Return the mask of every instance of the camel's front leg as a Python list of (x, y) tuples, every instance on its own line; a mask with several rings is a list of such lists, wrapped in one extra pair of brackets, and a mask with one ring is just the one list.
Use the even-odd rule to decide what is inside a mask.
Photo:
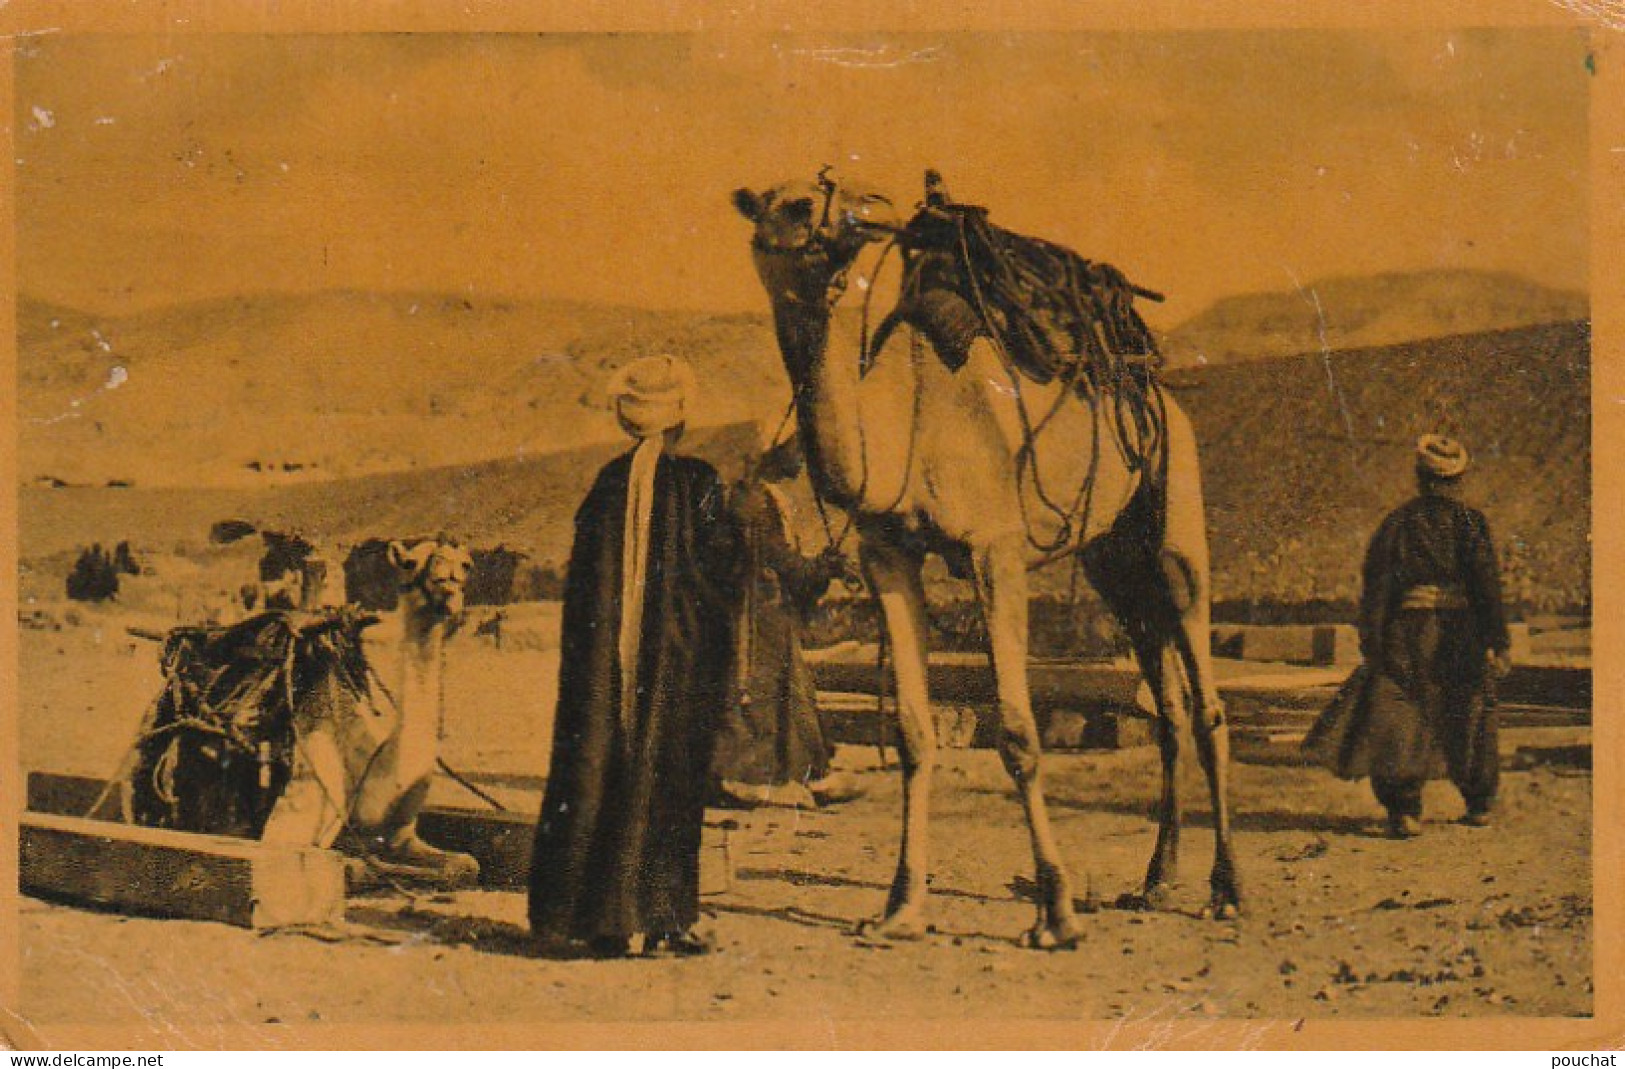
[(921, 938), (927, 926), (924, 917), (930, 867), (930, 788), (936, 757), (937, 739), (928, 695), (926, 613), (919, 557), (892, 546), (865, 541), (860, 552), (868, 580), (880, 604), (893, 655), (901, 742), (899, 749), (903, 778), (903, 824), (899, 860), (883, 917), (862, 927), (863, 933), (886, 938)]
[(405, 877), (426, 878), (452, 888), (474, 882), (480, 869), (476, 860), (468, 854), (440, 849), (423, 841), (418, 834), (418, 818), (428, 799), (439, 748), (438, 709), (421, 696), (428, 692), (437, 705), (439, 688), (427, 688), (409, 673), (397, 692), (402, 695), (391, 730), (366, 753), (352, 752), (349, 824), (375, 866)]
[(345, 757), (343, 744), (329, 724), (310, 732), (301, 724), (292, 776), (277, 801), (261, 834), (262, 841), (274, 843), (325, 848), (332, 846), (343, 829), (346, 815), (342, 805), (346, 795)]
[(1028, 679), (1028, 582), (1019, 547), (1003, 546), (981, 553), (976, 560), (976, 579), (989, 634), (991, 659), (996, 678), (1000, 724), (999, 752), (1022, 803), (1030, 832), (1038, 894), (1036, 922), (1023, 939), (1026, 946), (1050, 949), (1070, 949), (1079, 939), (1069, 882), (1050, 824), (1041, 781), (1041, 744), (1030, 702)]

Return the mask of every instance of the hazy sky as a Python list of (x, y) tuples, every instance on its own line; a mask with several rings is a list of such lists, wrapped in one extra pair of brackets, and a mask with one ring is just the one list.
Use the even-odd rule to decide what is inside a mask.
[(28, 42), (16, 60), (18, 273), (23, 292), (95, 310), (117, 311), (245, 290), (418, 289), (552, 296), (666, 307), (763, 309), (730, 190), (813, 174), (824, 162), (912, 204), (925, 166), (941, 168), (956, 198), (989, 205), (1000, 223), (1067, 243), (1173, 298), (1156, 319), (1169, 326), (1226, 293), (1284, 287), (1324, 275), (1440, 267), (1507, 269), (1562, 288), (1587, 286), (1587, 38), (1575, 30), (1285, 32), (922, 34), (903, 37), (489, 36), (48, 36)]

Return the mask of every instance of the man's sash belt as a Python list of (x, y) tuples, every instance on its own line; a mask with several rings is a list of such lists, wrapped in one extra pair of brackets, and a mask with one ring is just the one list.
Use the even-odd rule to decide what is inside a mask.
[(1420, 585), (1411, 588), (1405, 593), (1401, 602), (1401, 609), (1409, 611), (1443, 611), (1466, 610), (1471, 606), (1464, 591), (1458, 588), (1432, 585)]

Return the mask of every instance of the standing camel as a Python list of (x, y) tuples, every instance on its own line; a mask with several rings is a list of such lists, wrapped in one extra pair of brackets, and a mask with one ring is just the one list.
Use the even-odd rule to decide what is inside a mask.
[(1209, 563), (1197, 451), (1191, 424), (1154, 382), (1140, 388), (1161, 416), (1154, 425), (1120, 420), (1123, 385), (1103, 377), (1087, 388), (1074, 380), (1040, 383), (1021, 374), (985, 330), (969, 330), (966, 302), (951, 290), (916, 292), (912, 307), (937, 312), (905, 317), (897, 329), (871, 331), (867, 316), (839, 307), (854, 270), (866, 295), (886, 254), (875, 250), (899, 229), (889, 200), (821, 179), (734, 193), (735, 206), (753, 225), (752, 258), (767, 291), (816, 494), (852, 517), (866, 579), (879, 601), (894, 658), (900, 726), (904, 813), (899, 861), (884, 913), (865, 930), (881, 939), (922, 937), (930, 862), (929, 799), (937, 745), (927, 686), (927, 627), (922, 565), (930, 552), (973, 580), (985, 618), (998, 697), (1000, 755), (1025, 811), (1035, 862), (1037, 920), (1022, 942), (1036, 948), (1071, 948), (1079, 937), (1068, 880), (1050, 825), (1039, 772), (1041, 751), (1027, 681), (1029, 568), (1073, 553), (1122, 624), (1156, 700), (1163, 775), (1159, 836), (1142, 887), (1147, 904), (1159, 903), (1176, 873), (1180, 818), (1175, 776), (1182, 737), (1189, 726), (1209, 785), (1216, 839), (1209, 908), (1215, 917), (1235, 916), (1240, 902), (1227, 807), (1228, 737), (1209, 655)]

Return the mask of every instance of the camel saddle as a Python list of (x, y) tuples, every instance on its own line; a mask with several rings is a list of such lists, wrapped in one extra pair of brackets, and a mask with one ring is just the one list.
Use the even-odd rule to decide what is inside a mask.
[(292, 710), (320, 676), (333, 674), (339, 685), (359, 696), (368, 692), (361, 631), (378, 619), (347, 608), (314, 612), (267, 612), (228, 626), (180, 626), (168, 632), (160, 659), (166, 682), (141, 728), (131, 782), (133, 816), (138, 824), (257, 839), (290, 776), (296, 744)]
[(1084, 388), (1102, 381), (1120, 382), (1126, 374), (1145, 387), (1161, 361), (1155, 338), (1133, 305), (1136, 295), (1160, 302), (1162, 295), (1132, 284), (1117, 267), (1088, 260), (1065, 246), (1010, 231), (990, 223), (986, 208), (949, 202), (935, 174), (927, 174), (927, 196), (919, 211), (897, 234), (897, 243), (904, 251), (904, 278), (899, 303), (878, 328), (868, 354), (876, 355), (898, 325), (907, 324), (925, 335), (951, 369), (963, 365), (970, 343), (978, 336), (991, 338), (1020, 373), (1041, 384), (1060, 379)]

